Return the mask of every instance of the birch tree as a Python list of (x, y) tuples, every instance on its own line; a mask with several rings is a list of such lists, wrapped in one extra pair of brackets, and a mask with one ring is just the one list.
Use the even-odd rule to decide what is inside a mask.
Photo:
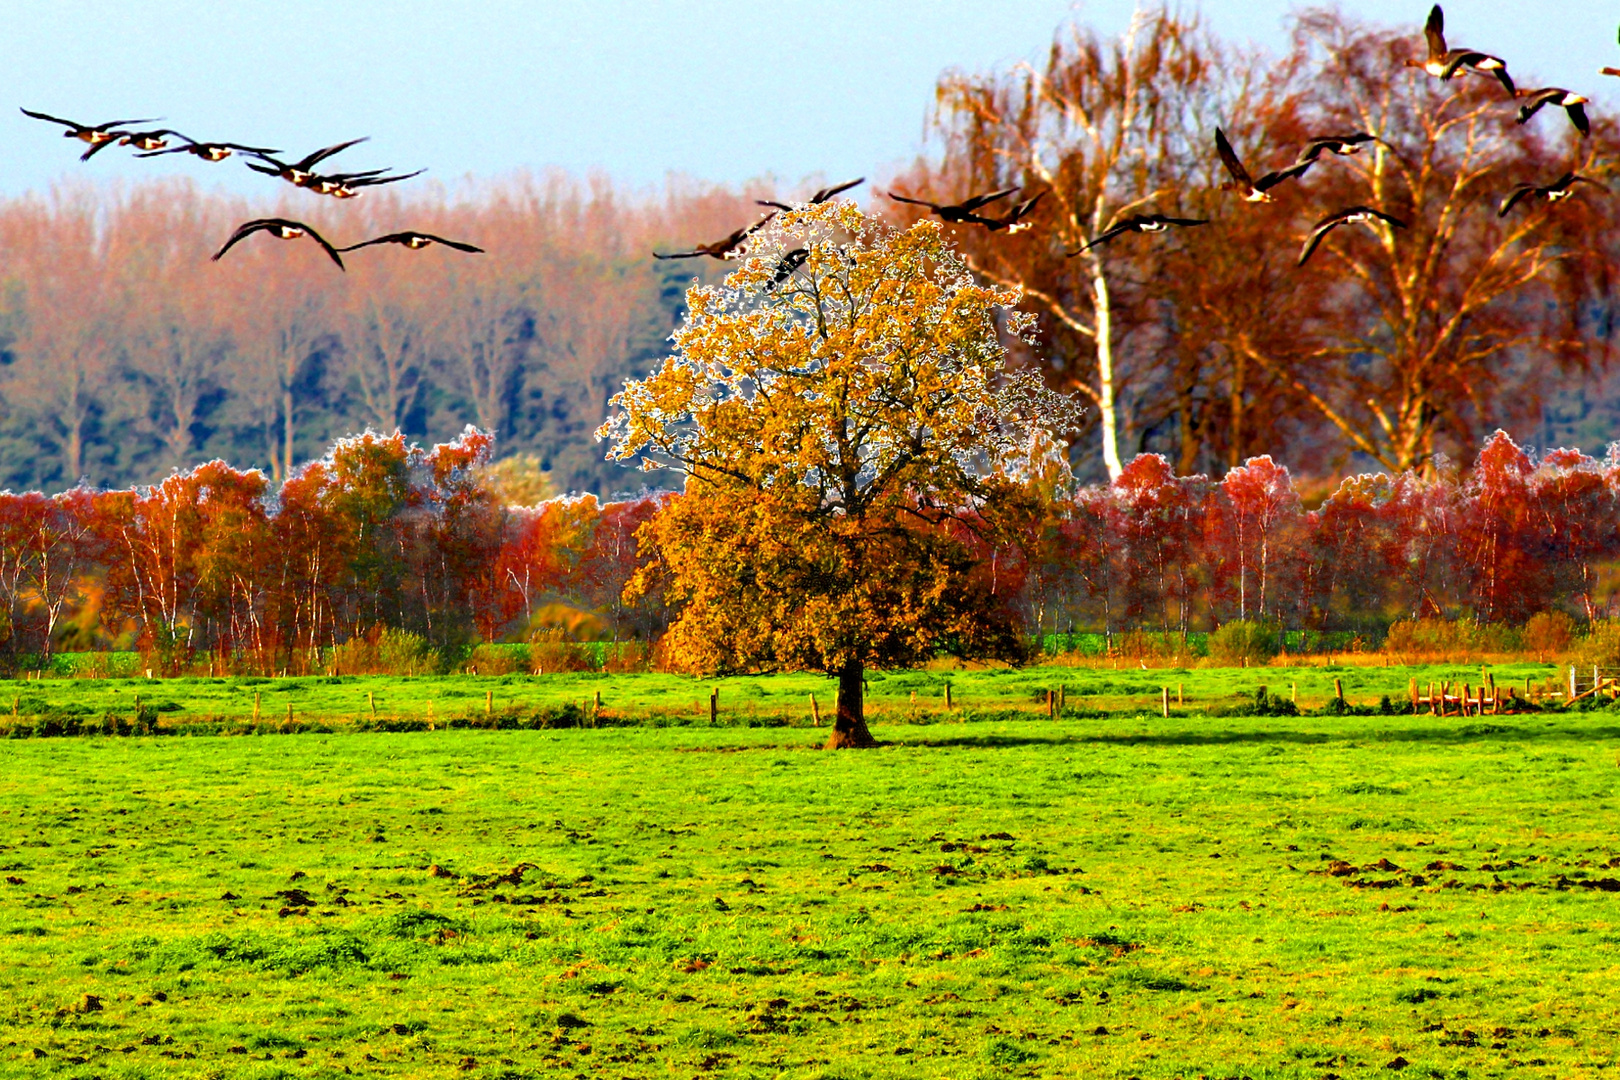
[(1054, 42), (1044, 66), (1024, 64), (1005, 74), (944, 76), (938, 87), (938, 119), (946, 141), (945, 162), (928, 181), (937, 189), (979, 190), (1021, 184), (1023, 198), (1040, 192), (1044, 201), (1029, 235), (992, 234), (970, 227), (963, 237), (970, 264), (983, 278), (1022, 289), (1026, 306), (1040, 313), (1055, 344), (1048, 366), (1055, 381), (1094, 403), (1100, 428), (1101, 455), (1110, 481), (1122, 474), (1121, 444), (1130, 437), (1123, 404), (1134, 383), (1150, 377), (1149, 349), (1133, 349), (1133, 336), (1151, 321), (1138, 288), (1157, 239), (1093, 247), (1069, 257), (1114, 223), (1135, 212), (1176, 213), (1195, 188), (1205, 124), (1221, 78), (1219, 58), (1196, 25), (1162, 9), (1137, 15), (1124, 35), (1109, 43), (1078, 27), (1065, 30)]

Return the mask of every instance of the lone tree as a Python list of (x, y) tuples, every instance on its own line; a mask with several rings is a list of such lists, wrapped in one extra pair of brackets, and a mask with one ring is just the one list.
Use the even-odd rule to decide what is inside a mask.
[(1058, 435), (1075, 429), (1080, 411), (1071, 399), (1048, 390), (1035, 372), (1008, 370), (1002, 335), (1028, 335), (1031, 319), (1015, 310), (1016, 290), (980, 286), (933, 221), (900, 232), (865, 217), (851, 202), (831, 202), (784, 212), (751, 239), (747, 259), (719, 286), (693, 286), (672, 355), (647, 379), (630, 383), (611, 401), (619, 410), (597, 433), (612, 442), (611, 458), (684, 473), (686, 489), (643, 528), (642, 542), (653, 557), (628, 587), (630, 595), (659, 586), (678, 613), (665, 641), (676, 664), (698, 671), (820, 670), (839, 677), (837, 715), (829, 747), (873, 746), (863, 715), (863, 673), (868, 666), (908, 666), (945, 651), (964, 657), (1019, 659), (1027, 650), (1008, 588), (1018, 522), (1029, 509), (1025, 477), (1050, 467)]

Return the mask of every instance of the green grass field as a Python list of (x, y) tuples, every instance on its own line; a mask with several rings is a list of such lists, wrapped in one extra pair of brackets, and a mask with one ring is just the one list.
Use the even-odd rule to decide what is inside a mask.
[[(34, 730), (41, 715), (73, 716), (88, 725), (106, 716), (133, 717), (136, 705), (156, 711), (159, 729), (171, 731), (244, 731), (253, 725), (256, 709), (260, 727), (279, 728), (292, 715), (292, 725), (341, 729), (371, 722), (439, 726), (493, 712), (518, 719), (540, 710), (591, 707), (600, 693), (602, 724), (708, 725), (708, 692), (718, 688), (721, 725), (811, 725), (811, 694), (824, 712), (832, 711), (836, 680), (807, 674), (701, 679), (677, 675), (581, 673), (546, 675), (351, 676), (278, 678), (144, 678), (0, 680), (0, 734), (16, 729)], [(1464, 665), (1368, 667), (1327, 665), (1253, 668), (1144, 669), (1127, 663), (1120, 666), (937, 669), (870, 674), (867, 707), (879, 722), (1045, 715), (1045, 693), (1063, 686), (1067, 708), (1076, 716), (1160, 710), (1162, 688), (1182, 697), (1177, 713), (1196, 714), (1233, 705), (1263, 685), (1276, 698), (1297, 693), (1301, 710), (1318, 709), (1333, 696), (1335, 678), (1341, 681), (1348, 701), (1365, 707), (1388, 695), (1397, 706), (1408, 700), (1409, 680), (1480, 684), (1481, 668)], [(1518, 663), (1491, 667), (1492, 676), (1504, 687), (1565, 679), (1557, 664)], [(948, 682), (957, 711), (946, 714), (943, 697)]]
[[(1106, 717), (929, 723), (907, 716), (911, 675), (897, 677), (878, 751), (823, 753), (820, 732), (783, 727), (613, 727), (594, 730), (8, 740), (0, 789), (0, 1075), (142, 1077), (519, 1076), (1066, 1077), (1599, 1076), (1617, 1064), (1620, 839), (1614, 832), (1620, 724), (1610, 710), (1511, 717)], [(1074, 702), (1081, 679), (1163, 681), (1162, 672), (963, 673), (957, 696), (1005, 679), (1005, 701), (1024, 700), (1061, 673)], [(1196, 673), (1202, 692), (1288, 686), (1274, 670)], [(363, 683), (306, 681), (308, 697), (349, 701)], [(1406, 686), (1405, 669), (1353, 669), (1340, 675)], [(30, 686), (42, 694), (131, 692), (94, 684)], [(695, 683), (645, 691), (690, 706)], [(221, 714), (232, 685), (196, 684), (220, 695), (196, 714)], [(784, 704), (822, 684), (781, 680)], [(482, 684), (394, 680), (405, 690)]]

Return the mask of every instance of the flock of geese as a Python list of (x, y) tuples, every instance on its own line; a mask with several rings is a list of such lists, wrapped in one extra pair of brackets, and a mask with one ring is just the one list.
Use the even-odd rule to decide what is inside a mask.
[[(23, 108), (24, 115), (65, 127), (64, 136), (89, 144), (80, 159), (87, 160), (113, 145), (132, 147), (141, 159), (185, 152), (207, 162), (218, 162), (238, 153), (249, 159), (248, 167), (314, 193), (338, 199), (357, 198), (365, 189), (411, 179), (424, 170), (399, 174), (388, 169), (319, 173), (316, 167), (366, 139), (354, 139), (320, 149), (293, 163), (280, 159), (278, 150), (229, 142), (202, 142), (168, 128), (138, 129), (157, 120), (117, 120), (91, 126)], [(1525, 124), (1545, 106), (1561, 107), (1583, 139), (1591, 133), (1584, 95), (1559, 87), (1517, 88), (1502, 57), (1472, 49), (1447, 47), (1442, 8), (1435, 3), (1425, 25), (1426, 55), (1405, 62), (1444, 82), (1464, 73), (1494, 78), (1518, 105), (1518, 124)], [(1272, 188), (1303, 175), (1325, 155), (1344, 156), (1358, 154), (1366, 143), (1384, 141), (1367, 131), (1312, 138), (1291, 164), (1254, 178), (1235, 152), (1222, 128), (1214, 129), (1215, 149), (1230, 180), (1220, 185), (1250, 203), (1270, 202)], [(261, 231), (286, 240), (308, 236), (343, 270), (341, 254), (384, 243), (416, 250), (436, 244), (469, 253), (483, 252), (480, 247), (415, 230), (396, 232), (338, 248), (303, 222), (274, 216), (241, 223), (212, 258), (217, 261), (241, 241)], [(945, 204), (888, 191), (887, 199), (926, 208), (942, 221), (1013, 234), (1033, 226), (1029, 219), (1046, 192), (1018, 202), (1002, 216), (980, 212), (1020, 190), (1012, 187)], [(656, 259), (734, 258), (744, 254), (748, 238), (790, 205), (772, 200), (756, 200), (772, 212), (721, 239), (674, 253), (652, 253)], [(1207, 224), (1209, 219), (1138, 213), (1117, 220), (1066, 257), (1071, 258), (1129, 233), (1152, 233)], [(1330, 232), (1341, 225), (1380, 222), (1394, 228), (1407, 228), (1403, 221), (1373, 206), (1357, 205), (1339, 210), (1319, 220), (1305, 239), (1297, 265), (1303, 266)], [(1497, 207), (1501, 218), (1527, 198), (1556, 203), (1574, 194), (1578, 183), (1608, 191), (1602, 183), (1571, 171), (1548, 184), (1518, 183)], [(807, 250), (796, 248), (779, 257), (769, 288), (779, 285), (807, 261)], [(864, 182), (861, 178), (817, 190), (803, 205), (819, 204)], [(1604, 67), (1600, 74), (1620, 77), (1620, 68)]]
[[(1516, 87), (1502, 57), (1472, 49), (1447, 47), (1442, 8), (1434, 4), (1425, 25), (1426, 56), (1407, 59), (1406, 64), (1445, 82), (1466, 73), (1494, 78), (1518, 105), (1518, 124), (1525, 124), (1545, 106), (1561, 106), (1583, 139), (1590, 133), (1586, 96), (1558, 87), (1527, 89)], [(1312, 138), (1291, 164), (1254, 179), (1232, 147), (1223, 130), (1215, 128), (1215, 149), (1230, 180), (1220, 185), (1250, 203), (1272, 202), (1271, 189), (1304, 175), (1325, 154), (1344, 156), (1358, 154), (1366, 143), (1384, 141), (1368, 132)], [(979, 213), (982, 209), (1019, 191), (1016, 186), (945, 204), (891, 192), (886, 196), (896, 202), (924, 206), (941, 221), (1015, 233), (1031, 226), (1027, 218), (1045, 192), (1018, 203), (1002, 218)], [(1304, 240), (1297, 265), (1303, 267), (1331, 231), (1343, 225), (1380, 222), (1395, 228), (1408, 227), (1403, 221), (1375, 207), (1360, 205), (1343, 208), (1318, 220)], [(1065, 253), (1071, 258), (1129, 233), (1152, 233), (1207, 224), (1209, 219), (1183, 218), (1149, 212), (1118, 219), (1075, 251)], [(1574, 194), (1578, 183), (1608, 191), (1602, 183), (1570, 171), (1548, 184), (1518, 183), (1500, 203), (1496, 213), (1503, 218), (1525, 199), (1541, 199), (1553, 204)], [(724, 260), (742, 255), (747, 238), (773, 218), (775, 212), (719, 241), (660, 258), (710, 257)], [(795, 249), (780, 260), (772, 284), (778, 284), (805, 259), (801, 249)], [(819, 192), (809, 201), (815, 204), (862, 181), (858, 180)], [(1620, 77), (1620, 68), (1604, 67), (1600, 74)], [(781, 203), (762, 201), (762, 205), (786, 209)]]
[[(132, 147), (142, 159), (184, 152), (209, 162), (219, 162), (241, 153), (253, 171), (279, 178), (297, 187), (337, 199), (355, 199), (365, 188), (394, 183), (420, 175), (423, 170), (394, 175), (389, 168), (352, 172), (317, 173), (315, 168), (335, 155), (367, 139), (353, 139), (318, 150), (291, 164), (278, 158), (279, 150), (230, 142), (202, 142), (168, 128), (135, 129), (136, 125), (155, 123), (155, 119), (119, 120), (89, 125), (27, 109), (20, 110), (31, 118), (64, 126), (63, 135), (89, 145), (79, 159), (86, 161), (112, 145)], [(217, 261), (239, 242), (261, 231), (287, 241), (307, 236), (318, 244), (340, 270), (346, 269), (341, 254), (381, 244), (396, 244), (415, 251), (436, 244), (469, 253), (482, 253), (483, 248), (416, 230), (395, 232), (342, 247), (334, 246), (309, 225), (293, 219), (275, 217), (250, 220), (239, 225), (211, 259)]]

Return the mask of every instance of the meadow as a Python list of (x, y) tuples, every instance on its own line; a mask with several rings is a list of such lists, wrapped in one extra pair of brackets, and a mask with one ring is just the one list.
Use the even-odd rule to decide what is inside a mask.
[[(715, 722), (720, 726), (812, 726), (818, 711), (825, 722), (834, 705), (836, 680), (807, 673), (703, 679), (673, 674), (584, 671), (549, 674), (370, 676), (115, 678), (0, 678), (0, 734), (24, 735), (68, 728), (130, 727), (138, 707), (160, 731), (197, 734), (360, 729), (410, 730), (475, 725), (710, 726), (709, 694), (716, 693)], [(1479, 686), (1487, 669), (1501, 687), (1566, 683), (1568, 667), (1550, 663), (1393, 665), (1334, 664), (1324, 658), (1301, 666), (1146, 668), (1130, 661), (1024, 667), (964, 667), (948, 661), (922, 670), (868, 673), (867, 710), (879, 722), (976, 721), (1047, 716), (1046, 694), (1061, 692), (1065, 716), (1073, 718), (1162, 710), (1164, 689), (1169, 689), (1172, 713), (1194, 715), (1238, 707), (1264, 685), (1271, 697), (1295, 700), (1303, 712), (1324, 707), (1341, 686), (1347, 703), (1368, 709), (1387, 696), (1396, 708), (1407, 708), (1410, 682)], [(952, 693), (951, 709), (944, 706), (947, 685)]]
[[(490, 1076), (1119, 1077), (1586, 1076), (1615, 1066), (1620, 842), (1613, 834), (1620, 725), (1609, 709), (1506, 716), (1216, 716), (1190, 706), (1167, 719), (1135, 709), (1047, 721), (1030, 699), (1061, 675), (1071, 704), (1120, 698), (1126, 677), (1163, 682), (1163, 672), (957, 672), (957, 714), (910, 716), (908, 681), (942, 676), (924, 671), (877, 680), (880, 750), (827, 754), (806, 717), (750, 728), (744, 707), (720, 726), (621, 725), (596, 729), (8, 740), (0, 783), (0, 1075), (90, 1077)], [(643, 679), (648, 697), (688, 712), (698, 684), (604, 675), (549, 690), (563, 700), (602, 685), (605, 711)], [(147, 684), (212, 716), (253, 686)], [(1406, 686), (1407, 668), (1343, 669), (1351, 699)], [(1305, 680), (1240, 669), (1185, 673), (1238, 691)], [(479, 681), (392, 680), (390, 694), (460, 687), (481, 706)], [(348, 710), (365, 681), (298, 680)], [(92, 681), (30, 685), (39, 695), (132, 693)], [(796, 705), (818, 681), (757, 680)], [(742, 680), (721, 683), (722, 700), (749, 701)], [(773, 691), (757, 697), (756, 722), (770, 714)], [(989, 685), (1007, 688), (994, 714)]]

